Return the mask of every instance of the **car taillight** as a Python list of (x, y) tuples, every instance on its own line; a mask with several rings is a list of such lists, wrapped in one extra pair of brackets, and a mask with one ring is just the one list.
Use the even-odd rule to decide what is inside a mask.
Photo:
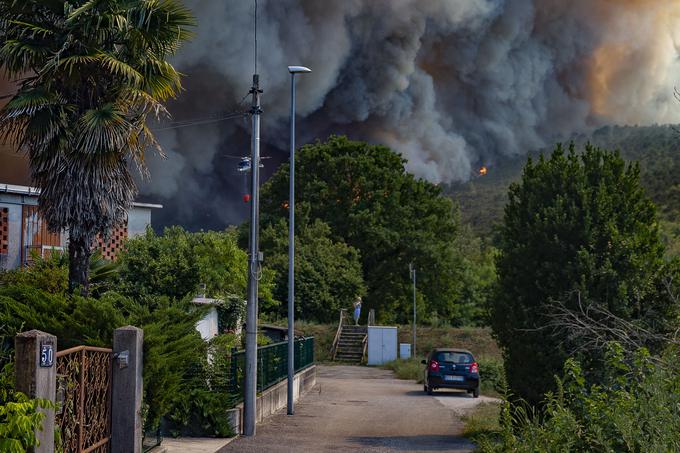
[(479, 368), (477, 363), (475, 361), (470, 367), (470, 373), (473, 373), (478, 374), (479, 372)]
[(429, 365), (429, 369), (434, 372), (439, 372), (440, 370), (440, 366), (438, 361), (434, 360), (432, 360)]

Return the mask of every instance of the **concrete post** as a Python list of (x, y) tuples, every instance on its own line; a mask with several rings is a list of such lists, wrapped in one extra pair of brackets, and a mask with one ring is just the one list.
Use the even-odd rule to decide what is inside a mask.
[(142, 398), (143, 334), (141, 329), (131, 326), (115, 329), (113, 340), (112, 389), (111, 453), (141, 453), (143, 436), (141, 406)]
[[(56, 391), (56, 362), (57, 338), (53, 335), (37, 330), (33, 330), (18, 334), (15, 338), (15, 389), (25, 394), (30, 398), (46, 399), (54, 403)], [(46, 416), (42, 424), (42, 428), (35, 432), (39, 445), (32, 450), (36, 453), (43, 453), (54, 452), (54, 439), (55, 413), (53, 409), (40, 409)]]

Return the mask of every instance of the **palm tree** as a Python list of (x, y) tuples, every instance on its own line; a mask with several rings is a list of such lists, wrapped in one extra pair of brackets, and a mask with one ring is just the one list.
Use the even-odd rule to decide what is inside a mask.
[(40, 212), (51, 231), (68, 230), (69, 288), (88, 294), (88, 264), (96, 234), (107, 236), (112, 228), (122, 223), (137, 191), (131, 172), (134, 166), (145, 176), (144, 153), (150, 147), (161, 149), (146, 123), (149, 115), (167, 115), (162, 103), (181, 91), (180, 75), (167, 60), (189, 36), (195, 19), (179, 0), (0, 0), (0, 68), (18, 83), (18, 91), (0, 112), (0, 136), (27, 153), (33, 181), (41, 190), (39, 201)]

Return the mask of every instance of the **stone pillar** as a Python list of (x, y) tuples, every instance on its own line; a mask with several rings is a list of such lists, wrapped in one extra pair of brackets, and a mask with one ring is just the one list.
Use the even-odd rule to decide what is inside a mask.
[[(55, 402), (56, 386), (56, 364), (57, 338), (53, 335), (37, 330), (33, 330), (18, 334), (15, 338), (15, 389), (25, 394), (30, 398), (39, 398)], [(36, 453), (43, 453), (54, 452), (54, 439), (55, 413), (53, 409), (40, 409), (46, 416), (42, 424), (42, 428), (35, 432), (39, 445), (32, 450)]]
[(111, 453), (141, 453), (143, 436), (141, 408), (142, 398), (143, 335), (142, 330), (131, 325), (114, 330), (113, 349), (114, 357), (112, 367), (112, 400)]

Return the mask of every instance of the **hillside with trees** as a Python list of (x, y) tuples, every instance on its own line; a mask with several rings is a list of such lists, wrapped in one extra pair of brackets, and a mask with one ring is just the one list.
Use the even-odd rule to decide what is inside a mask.
[[(680, 238), (680, 229), (677, 223), (680, 218), (680, 134), (676, 126), (657, 126), (643, 127), (621, 126), (609, 126), (596, 130), (593, 134), (577, 136), (573, 139), (578, 149), (588, 142), (605, 149), (620, 150), (622, 156), (626, 161), (639, 161), (641, 182), (646, 192), (657, 206), (665, 242), (672, 246), (670, 253), (678, 249), (676, 243)], [(519, 180), (527, 157), (499, 161), (489, 166), (487, 175), (479, 176), (464, 184), (454, 184), (444, 188), (445, 192), (460, 204), (462, 223), (469, 223), (474, 231), (481, 236), (491, 235), (494, 226), (501, 221), (509, 187), (512, 182)], [(549, 153), (550, 149), (529, 153), (535, 158), (542, 153)]]

